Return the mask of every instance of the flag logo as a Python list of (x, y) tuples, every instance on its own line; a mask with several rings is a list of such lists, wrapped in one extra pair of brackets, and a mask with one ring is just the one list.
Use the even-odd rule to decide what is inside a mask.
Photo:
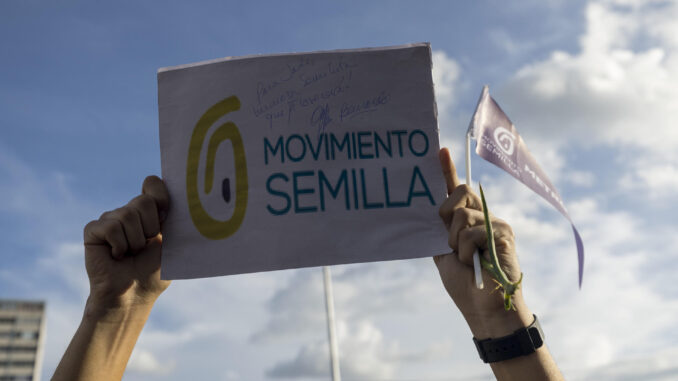
[(209, 139), (207, 146), (206, 164), (204, 178), (204, 193), (208, 194), (212, 191), (214, 180), (214, 165), (217, 149), (222, 142), (230, 141), (233, 149), (235, 176), (234, 183), (228, 178), (224, 178), (221, 182), (221, 193), (224, 202), (230, 203), (232, 198), (231, 188), (235, 186), (235, 205), (232, 216), (224, 221), (213, 218), (205, 209), (199, 197), (199, 190), (198, 177), (201, 153), (208, 131), (212, 125), (225, 115), (240, 109), (240, 100), (235, 96), (231, 96), (217, 103), (208, 109), (201, 117), (194, 128), (189, 145), (186, 174), (186, 186), (189, 211), (193, 222), (198, 231), (207, 238), (215, 240), (224, 239), (234, 234), (239, 228), (243, 221), (246, 211), (248, 195), (248, 185), (247, 166), (243, 141), (238, 128), (233, 122), (229, 121), (222, 124), (217, 128)]
[(499, 126), (494, 131), (493, 136), (495, 141), (500, 149), (507, 155), (512, 155), (514, 151), (515, 147), (515, 137), (510, 131), (503, 127)]

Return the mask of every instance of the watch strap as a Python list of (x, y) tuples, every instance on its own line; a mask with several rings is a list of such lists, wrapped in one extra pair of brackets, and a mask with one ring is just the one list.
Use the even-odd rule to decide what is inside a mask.
[(544, 339), (544, 335), (536, 315), (534, 315), (534, 321), (530, 326), (516, 330), (513, 334), (498, 338), (491, 338), (479, 340), (474, 337), (473, 339), (481, 359), (486, 363), (496, 362), (510, 359), (534, 353), (537, 349), (543, 345)]

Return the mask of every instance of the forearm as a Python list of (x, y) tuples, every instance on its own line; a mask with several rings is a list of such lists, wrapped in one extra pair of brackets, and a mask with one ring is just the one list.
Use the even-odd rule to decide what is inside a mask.
[[(541, 345), (534, 353), (507, 360), (489, 363), (497, 381), (505, 381), (524, 380), (526, 375), (530, 375), (530, 380), (542, 381), (564, 380), (546, 345)], [(533, 321), (532, 312), (528, 309), (520, 295), (515, 299), (516, 311), (501, 311), (491, 316), (480, 316), (472, 314), (464, 315), (474, 336), (479, 339), (504, 337), (511, 334), (517, 330), (529, 326)]]
[(153, 303), (141, 303), (130, 306), (109, 308), (96, 305), (89, 299), (81, 323), (54, 374), (52, 380), (120, 380), (122, 376), (135, 344), (149, 316)]

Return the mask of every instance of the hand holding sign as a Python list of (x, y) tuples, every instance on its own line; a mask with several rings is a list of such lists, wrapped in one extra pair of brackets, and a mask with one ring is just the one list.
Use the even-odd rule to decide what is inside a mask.
[[(492, 292), (490, 288), (476, 289), (473, 280), (473, 263), (472, 256), (476, 249), (480, 249), (484, 257), (489, 260), (489, 253), (481, 201), (468, 185), (460, 183), (454, 164), (447, 149), (440, 149), (439, 157), (449, 196), (441, 205), (439, 213), (449, 233), (448, 240), (454, 253), (433, 257), (446, 289), (465, 318), (475, 337), (500, 337), (532, 323), (532, 315), (525, 303), (520, 290), (516, 291), (513, 300), (517, 313), (505, 313), (501, 294)], [(491, 215), (491, 219), (498, 258), (501, 266), (512, 281), (518, 281), (521, 273), (515, 249), (513, 231), (507, 223)], [(484, 281), (491, 285), (491, 275), (486, 271), (482, 271)]]
[(169, 286), (170, 282), (160, 279), (160, 260), (162, 236), (160, 234), (161, 224), (169, 204), (169, 196), (162, 180), (155, 176), (148, 176), (142, 185), (142, 194), (134, 198), (125, 206), (103, 213), (100, 218), (87, 224), (84, 230), (85, 262), (90, 284), (90, 299), (88, 303), (88, 312), (96, 314), (107, 312), (112, 309), (122, 310), (145, 303), (152, 305), (156, 298)]

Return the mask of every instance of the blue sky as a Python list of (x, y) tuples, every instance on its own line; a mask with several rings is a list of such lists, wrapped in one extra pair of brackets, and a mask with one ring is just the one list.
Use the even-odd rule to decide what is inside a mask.
[[(77, 325), (88, 290), (80, 246), (83, 225), (103, 212), (125, 203), (137, 193), (146, 174), (160, 174), (156, 72), (157, 68), (228, 56), (380, 46), (429, 40), (434, 51), (434, 70), (442, 143), (451, 147), (455, 160), (461, 160), (462, 138), (482, 85), (486, 83), (562, 194), (585, 241), (587, 257), (583, 290), (576, 290), (576, 255), (568, 224), (544, 202), (502, 172), (476, 159), (473, 178), (482, 180), (495, 213), (513, 224), (525, 279), (525, 296), (532, 310), (540, 316), (552, 354), (570, 380), (666, 380), (678, 373), (671, 360), (678, 354), (678, 332), (673, 321), (678, 314), (676, 203), (678, 199), (678, 92), (673, 84), (678, 83), (678, 4), (674, 1), (552, 1), (494, 2), (273, 2), (269, 4), (214, 2), (118, 2), (114, 3), (10, 1), (0, 2), (0, 158), (0, 210), (0, 297), (43, 299), (48, 302), (48, 332), (43, 375), (48, 379)], [(127, 380), (177, 379), (272, 380), (287, 376), (296, 379), (328, 379), (320, 269), (303, 269), (174, 283), (158, 302), (130, 363)], [(478, 360), (467, 328), (444, 291), (431, 261), (425, 259), (334, 267), (335, 292), (345, 380), (488, 380), (490, 370)]]

